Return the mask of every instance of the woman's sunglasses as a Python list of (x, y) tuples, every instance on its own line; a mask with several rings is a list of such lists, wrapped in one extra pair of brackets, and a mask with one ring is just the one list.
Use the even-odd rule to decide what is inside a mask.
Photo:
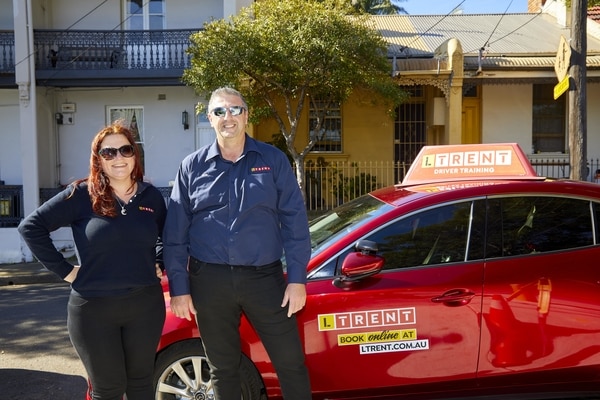
[(228, 110), (232, 116), (238, 116), (242, 114), (245, 109), (243, 106), (232, 106), (230, 107), (216, 107), (210, 112), (214, 115), (218, 117), (225, 117)]
[(112, 160), (117, 157), (117, 153), (120, 153), (122, 157), (128, 158), (132, 157), (135, 153), (134, 146), (130, 145), (125, 145), (117, 149), (117, 148), (108, 147), (100, 149), (98, 153), (104, 160)]

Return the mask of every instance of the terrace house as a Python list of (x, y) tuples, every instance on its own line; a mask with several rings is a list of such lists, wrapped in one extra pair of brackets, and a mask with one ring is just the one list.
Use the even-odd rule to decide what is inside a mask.
[[(205, 100), (180, 82), (181, 73), (190, 64), (186, 51), (190, 34), (202, 28), (203, 23), (213, 18), (226, 18), (253, 2), (249, 0), (98, 0), (94, 2), (77, 2), (69, 0), (0, 0), (0, 133), (0, 263), (33, 259), (16, 232), (16, 224), (39, 204), (65, 185), (87, 174), (90, 141), (96, 132), (107, 123), (121, 117), (137, 129), (139, 144), (143, 147), (146, 179), (162, 189), (166, 196), (181, 159), (215, 137), (204, 115), (194, 115), (195, 104)], [(553, 90), (558, 81), (554, 67), (561, 37), (570, 38), (569, 13), (560, 0), (531, 0), (529, 13), (502, 15), (373, 16), (374, 25), (389, 42), (390, 71), (402, 89), (412, 94), (409, 101), (399, 107), (395, 121), (360, 92), (329, 114), (324, 131), (311, 131), (312, 114), (307, 106), (296, 143), (300, 149), (312, 134), (320, 139), (307, 158), (310, 176), (307, 187), (308, 207), (328, 207), (370, 188), (399, 182), (405, 168), (423, 145), (466, 143), (517, 142), (546, 176), (569, 176), (567, 95), (553, 99)], [(587, 63), (588, 153), (591, 181), (600, 155), (600, 113), (595, 111), (600, 103), (600, 26), (589, 18)], [(278, 131), (275, 122), (268, 120), (250, 128), (250, 135), (269, 142)], [(68, 255), (74, 250), (68, 229), (60, 229), (54, 236), (55, 244)], [(366, 187), (356, 185), (344, 192), (356, 176), (367, 182)]]

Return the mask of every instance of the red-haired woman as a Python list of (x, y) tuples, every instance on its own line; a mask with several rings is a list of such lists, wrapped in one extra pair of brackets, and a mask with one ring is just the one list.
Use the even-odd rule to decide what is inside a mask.
[[(71, 340), (86, 369), (93, 391), (87, 395), (93, 399), (121, 399), (124, 393), (129, 400), (146, 400), (154, 398), (152, 382), (155, 351), (159, 341), (165, 316), (164, 303), (157, 266), (160, 255), (157, 246), (166, 215), (166, 207), (161, 191), (144, 181), (140, 161), (140, 154), (130, 130), (118, 122), (100, 130), (92, 141), (89, 176), (74, 183), (38, 208), (19, 224), (19, 231), (35, 257), (47, 268), (71, 284), (72, 289), (68, 304), (68, 329)], [(63, 226), (71, 226), (81, 267), (70, 264), (53, 245), (50, 233)]]

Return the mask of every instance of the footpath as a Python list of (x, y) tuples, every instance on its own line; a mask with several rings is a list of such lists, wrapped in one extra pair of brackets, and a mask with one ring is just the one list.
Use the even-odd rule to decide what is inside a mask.
[(37, 262), (33, 262), (29, 263), (5, 264), (0, 264), (0, 286), (18, 285), (40, 283), (62, 283), (63, 281), (59, 277), (42, 266), (42, 264)]

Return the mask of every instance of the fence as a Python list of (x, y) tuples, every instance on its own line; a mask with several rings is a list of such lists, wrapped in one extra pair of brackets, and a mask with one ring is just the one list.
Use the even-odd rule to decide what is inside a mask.
[(398, 162), (320, 162), (315, 163), (310, 161), (305, 164), (305, 189), (307, 210), (322, 210), (334, 207), (376, 189), (392, 185), (401, 181), (411, 165)]
[[(305, 165), (305, 189), (307, 210), (317, 212), (329, 209), (378, 188), (392, 185), (401, 181), (409, 168), (409, 164), (390, 162), (325, 162), (321, 160), (316, 162), (307, 161)], [(22, 186), (14, 185), (0, 185), (0, 227), (16, 227), (23, 217)], [(567, 178), (570, 173), (570, 165), (563, 159), (533, 159), (531, 162), (538, 175), (553, 178)], [(594, 159), (587, 162), (589, 173), (585, 180), (600, 183), (600, 159)], [(43, 203), (59, 192), (62, 188), (42, 188), (40, 192), (40, 203)], [(158, 187), (167, 202), (171, 192), (171, 187)]]

